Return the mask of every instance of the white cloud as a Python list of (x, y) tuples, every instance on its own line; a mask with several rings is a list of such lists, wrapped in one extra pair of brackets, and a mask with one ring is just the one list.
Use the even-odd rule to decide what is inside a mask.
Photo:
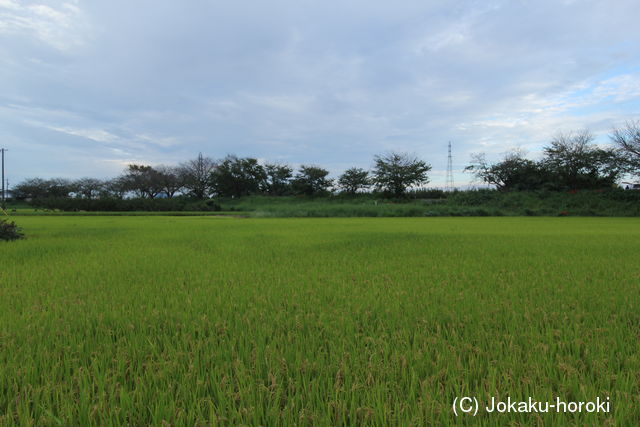
[(259, 106), (271, 109), (278, 110), (290, 113), (304, 113), (309, 109), (313, 101), (313, 97), (302, 95), (248, 95), (247, 97), (249, 101)]
[(0, 34), (21, 36), (34, 38), (60, 51), (69, 51), (82, 46), (86, 43), (89, 29), (84, 12), (74, 3), (64, 3), (54, 6), (40, 3), (36, 4), (26, 4), (11, 0), (0, 0)]
[(93, 141), (100, 142), (114, 142), (120, 140), (117, 136), (109, 132), (102, 129), (76, 129), (68, 127), (46, 126), (50, 129), (55, 131), (64, 133), (69, 135), (82, 137)]
[(166, 148), (173, 147), (180, 144), (179, 140), (175, 137), (157, 136), (152, 135), (148, 134), (135, 134), (134, 138), (159, 147)]
[(468, 40), (469, 25), (466, 23), (458, 23), (447, 28), (442, 31), (430, 36), (426, 37), (426, 39), (419, 41), (415, 49), (416, 53), (423, 53), (425, 50), (435, 52), (439, 51), (446, 48), (447, 49), (454, 48), (459, 45)]
[(593, 92), (594, 98), (594, 102), (597, 100), (601, 100), (612, 96), (616, 102), (621, 102), (640, 98), (640, 73), (636, 73), (634, 74), (627, 74), (616, 76), (600, 82)]
[(9, 10), (20, 10), (21, 7), (17, 0), (0, 0), (0, 8), (1, 8)]

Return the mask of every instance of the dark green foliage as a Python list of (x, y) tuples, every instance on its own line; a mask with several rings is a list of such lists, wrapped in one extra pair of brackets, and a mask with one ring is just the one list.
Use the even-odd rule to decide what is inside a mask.
[(477, 179), (483, 182), (494, 186), (501, 191), (528, 191), (541, 189), (552, 179), (544, 166), (540, 163), (532, 161), (523, 157), (522, 153), (516, 151), (507, 154), (502, 161), (492, 164), (488, 164), (483, 154), (477, 154), (473, 156), (471, 165), (467, 166), (465, 170), (473, 173)]
[(128, 191), (128, 185), (125, 177), (121, 176), (110, 180), (105, 181), (102, 187), (102, 191), (100, 196), (106, 198), (110, 198), (123, 199)]
[(423, 161), (404, 153), (392, 153), (394, 152), (383, 155), (377, 155), (374, 159), (373, 181), (378, 189), (388, 193), (396, 197), (400, 197), (404, 196), (408, 188), (412, 186), (422, 185), (429, 182), (427, 173), (431, 170), (431, 166)]
[(367, 189), (371, 184), (368, 171), (361, 168), (355, 168), (355, 167), (346, 170), (338, 179), (338, 187), (345, 193), (350, 194), (354, 194), (361, 190)]
[(278, 196), (288, 194), (291, 190), (291, 180), (293, 176), (293, 169), (287, 165), (271, 163), (267, 163), (264, 167), (266, 175), (266, 179), (265, 183), (264, 192), (269, 195), (276, 195)]
[(324, 197), (273, 197), (257, 196), (220, 200), (223, 210), (245, 212), (252, 216), (285, 217), (384, 217), (417, 216), (554, 216), (565, 210), (572, 216), (640, 216), (640, 191), (625, 191), (620, 189), (561, 192), (555, 191), (520, 191), (504, 192), (488, 189), (478, 190), (449, 192), (446, 198), (386, 199), (369, 194), (359, 194), (352, 196), (339, 195)]
[(5, 241), (11, 241), (20, 239), (24, 238), (24, 235), (19, 227), (14, 222), (10, 222), (5, 219), (0, 219), (0, 240)]
[(528, 160), (520, 151), (508, 152), (501, 161), (491, 164), (486, 161), (484, 154), (477, 154), (472, 157), (472, 163), (464, 169), (473, 173), (477, 179), (502, 191), (528, 191), (551, 190), (557, 191), (607, 189), (614, 187), (617, 181), (628, 168), (617, 150), (599, 148), (593, 144), (593, 136), (587, 131), (581, 131), (576, 133), (558, 134), (545, 149), (543, 159), (539, 161)]
[(104, 183), (103, 181), (98, 179), (88, 177), (86, 178), (82, 178), (77, 180), (72, 183), (73, 192), (78, 196), (88, 199), (93, 199), (97, 197), (103, 191)]
[(162, 165), (155, 168), (157, 172), (156, 178), (163, 194), (168, 198), (174, 197), (184, 186), (184, 177), (178, 167), (166, 166)]
[(296, 194), (303, 194), (309, 196), (317, 196), (327, 194), (334, 180), (327, 178), (329, 171), (316, 166), (302, 165), (292, 182), (292, 188)]
[(124, 212), (143, 211), (156, 212), (203, 211), (221, 211), (220, 206), (213, 200), (202, 200), (185, 197), (175, 197), (171, 198), (157, 198), (153, 199), (145, 198), (120, 199), (114, 198), (103, 198), (91, 200), (87, 199), (69, 198), (47, 198), (35, 200), (32, 205), (37, 208), (72, 212), (77, 211), (110, 212)]
[(267, 173), (264, 167), (259, 164), (257, 159), (253, 158), (238, 158), (235, 156), (227, 156), (224, 160), (220, 162), (211, 174), (211, 187), (214, 193), (222, 197), (237, 197), (247, 195), (256, 194), (262, 191), (266, 187)]
[(407, 196), (414, 199), (445, 199), (452, 193), (439, 189), (411, 189), (406, 192)]
[(160, 173), (151, 166), (130, 164), (125, 172), (123, 177), (126, 189), (141, 198), (148, 198), (153, 199), (161, 193), (163, 189), (160, 180)]
[[(407, 192), (404, 198), (386, 198), (381, 193), (358, 193), (354, 195), (343, 194), (318, 196), (297, 195), (276, 197), (259, 195), (211, 200), (201, 200), (180, 196), (169, 199), (164, 198), (148, 199), (119, 199), (111, 197), (102, 197), (98, 199), (50, 198), (38, 199), (31, 202), (31, 206), (40, 209), (57, 210), (69, 212), (187, 212), (226, 211), (245, 212), (254, 216), (320, 216), (324, 217), (339, 216), (466, 216), (470, 215), (481, 216), (488, 214), (494, 216), (555, 216), (564, 209), (572, 215), (587, 216), (640, 216), (640, 191), (627, 191), (620, 189), (567, 191), (563, 192), (546, 190), (532, 191), (498, 191), (489, 189), (447, 192), (425, 189)], [(27, 210), (28, 205), (10, 205), (10, 210), (13, 206)]]
[(456, 205), (473, 206), (491, 203), (495, 202), (497, 200), (506, 198), (508, 196), (502, 196), (498, 191), (487, 189), (480, 189), (482, 190), (462, 191), (450, 195), (448, 201)]
[(47, 180), (38, 178), (34, 178), (32, 179), (28, 179), (13, 187), (12, 191), (15, 198), (19, 200), (32, 199), (37, 199), (47, 197), (68, 197), (73, 190), (72, 183), (68, 180), (60, 178), (50, 179)]
[(560, 134), (554, 138), (550, 145), (545, 148), (545, 156), (541, 164), (549, 171), (553, 184), (551, 188), (560, 190), (597, 189), (613, 187), (624, 171), (623, 161), (615, 150), (599, 148), (593, 144), (594, 136), (585, 130), (576, 133)]

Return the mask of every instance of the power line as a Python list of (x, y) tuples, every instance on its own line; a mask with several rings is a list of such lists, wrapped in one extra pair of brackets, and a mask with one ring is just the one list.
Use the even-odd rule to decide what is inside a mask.
[(448, 154), (447, 171), (446, 176), (445, 191), (453, 191), (454, 189), (453, 171), (452, 164), (452, 158), (451, 143), (449, 140), (448, 147)]

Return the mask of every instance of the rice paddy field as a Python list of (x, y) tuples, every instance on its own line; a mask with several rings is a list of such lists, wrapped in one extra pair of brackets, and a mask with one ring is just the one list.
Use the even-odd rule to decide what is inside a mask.
[[(256, 219), (203, 217), (33, 217), (14, 218), (27, 234), (27, 241), (0, 242), (0, 425), (440, 425), (478, 423), (486, 425), (638, 425), (640, 413), (640, 218), (399, 218)], [(609, 399), (610, 412), (487, 413), (482, 407), (492, 399), (581, 402)], [(453, 414), (454, 398), (477, 397), (481, 409), (475, 417)]]

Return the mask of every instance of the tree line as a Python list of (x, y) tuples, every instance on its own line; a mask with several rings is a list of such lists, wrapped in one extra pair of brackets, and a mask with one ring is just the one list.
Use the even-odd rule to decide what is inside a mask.
[(481, 181), (503, 191), (518, 190), (522, 191), (545, 190), (557, 191), (607, 189), (615, 187), (621, 178), (626, 175), (640, 176), (640, 121), (626, 123), (624, 127), (613, 130), (610, 138), (613, 143), (612, 147), (603, 148), (594, 144), (594, 135), (587, 130), (557, 134), (543, 150), (543, 157), (537, 161), (527, 159), (521, 151), (515, 150), (508, 153), (500, 160), (490, 164), (482, 153), (473, 155), (471, 164), (464, 169), (472, 173)]
[(291, 195), (322, 196), (335, 191), (352, 194), (373, 189), (401, 198), (410, 187), (427, 184), (431, 166), (424, 161), (408, 154), (393, 152), (374, 156), (374, 167), (372, 171), (354, 167), (347, 170), (336, 179), (329, 178), (329, 171), (319, 166), (303, 165), (296, 170), (287, 164), (275, 163), (262, 164), (255, 158), (230, 155), (217, 161), (200, 153), (196, 158), (175, 166), (130, 164), (119, 177), (107, 180), (92, 178), (83, 178), (75, 180), (34, 178), (26, 180), (13, 187), (13, 198), (33, 200), (51, 198), (96, 200), (101, 199), (172, 199), (178, 195), (203, 201), (212, 197), (238, 197), (257, 194), (278, 196)]
[[(294, 195), (320, 196), (338, 192), (351, 195), (372, 190), (397, 198), (404, 197), (410, 188), (427, 184), (431, 167), (427, 162), (409, 154), (392, 152), (374, 156), (374, 164), (371, 171), (355, 167), (348, 169), (336, 179), (329, 178), (329, 171), (316, 165), (302, 165), (296, 170), (286, 164), (269, 162), (262, 164), (255, 158), (230, 155), (218, 161), (200, 154), (195, 158), (175, 166), (157, 166), (130, 164), (119, 177), (107, 180), (84, 178), (76, 180), (31, 178), (13, 187), (13, 197), (17, 199), (80, 199), (85, 200), (172, 199), (178, 196), (202, 201), (214, 197), (239, 197), (249, 195), (269, 195), (273, 196)], [(613, 147), (601, 148), (594, 144), (594, 136), (588, 131), (560, 133), (544, 148), (543, 157), (537, 161), (527, 159), (521, 151), (511, 151), (497, 162), (489, 163), (483, 154), (475, 154), (465, 170), (481, 181), (503, 191), (552, 190), (556, 191), (612, 188), (626, 174), (640, 176), (640, 121), (632, 121), (613, 131), (610, 136)]]

